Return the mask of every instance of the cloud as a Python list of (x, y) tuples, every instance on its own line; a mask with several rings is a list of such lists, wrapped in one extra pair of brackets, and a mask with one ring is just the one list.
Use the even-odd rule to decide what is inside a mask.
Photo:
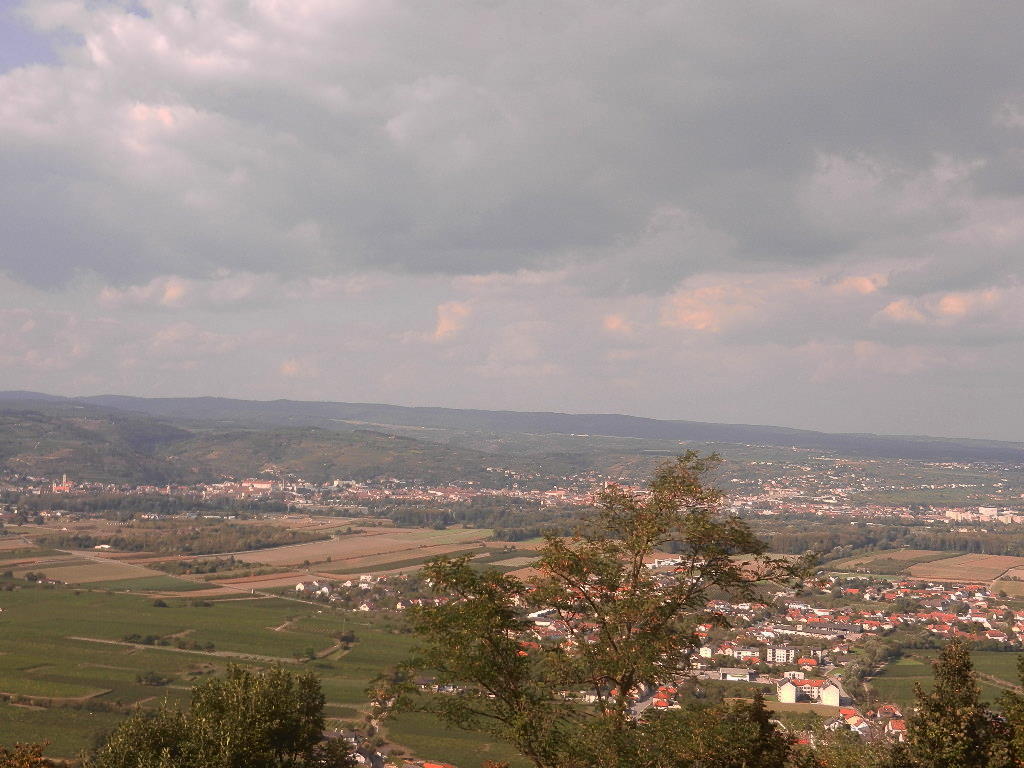
[(630, 335), (634, 330), (634, 325), (622, 313), (613, 313), (605, 315), (602, 319), (602, 326), (604, 330), (611, 334), (622, 335)]
[(963, 291), (941, 292), (918, 297), (897, 299), (889, 303), (879, 312), (878, 319), (898, 326), (903, 325), (937, 334), (948, 339), (983, 341), (1024, 338), (1024, 285), (1012, 284)]
[(306, 379), (315, 378), (319, 372), (317, 366), (313, 361), (294, 358), (288, 358), (280, 363), (278, 370), (281, 376), (287, 379)]
[[(286, 13), (267, 3), (141, 4), (139, 13), (119, 2), (24, 1), (21, 14), (41, 33), (71, 38), (59, 62), (14, 68), (0, 77), (0, 178), (6, 179), (5, 224), (13, 229), (3, 266), (19, 279), (41, 282), (66, 263), (119, 282), (143, 283), (164, 273), (203, 278), (215, 271), (317, 275), (372, 269), (470, 275), (560, 268), (569, 263), (609, 265), (588, 275), (596, 291), (650, 291), (700, 271), (761, 263), (834, 260), (876, 238), (868, 229), (943, 228), (969, 203), (1001, 198), (1010, 206), (1019, 197), (984, 175), (1009, 161), (1015, 140), (1008, 134), (1024, 69), (1012, 34), (1024, 12), (1009, 6), (984, 12), (909, 6), (882, 15), (864, 7), (835, 16), (805, 5), (751, 10), (742, 17), (716, 6), (694, 7), (658, 0), (639, 13), (612, 6), (579, 8), (572, 1), (451, 6), (442, 12), (415, 2), (346, 3), (300, 0)], [(963, 66), (967, 18), (973, 31), (969, 73)]]
[(31, 311), (21, 308), (0, 309), (0, 360), (9, 376), (13, 371), (26, 370), (43, 373), (65, 371), (75, 368), (91, 353), (90, 331), (76, 314), (65, 311)]
[(842, 6), (801, 3), (746, 8), (652, 0), (641, 7), (543, 0), (434, 6), (409, 0), (173, 3), (65, 0), (20, 0), (19, 15), (54, 52), (0, 72), (0, 353), (10, 385), (42, 389), (378, 400), (485, 407), (591, 409), (837, 428), (1022, 434), (1012, 385), (979, 399), (971, 367), (997, 372), (1007, 382), (1024, 380), (1021, 253), (1024, 246), (1024, 60), (1018, 50), (1024, 7)]
[(840, 279), (832, 286), (832, 290), (841, 294), (845, 293), (872, 294), (885, 287), (888, 283), (888, 276), (879, 274), (877, 275), (852, 275), (846, 276)]
[(467, 302), (450, 301), (439, 305), (436, 310), (437, 318), (436, 325), (431, 338), (436, 342), (446, 341), (454, 336), (463, 329), (467, 320), (472, 313), (472, 308)]

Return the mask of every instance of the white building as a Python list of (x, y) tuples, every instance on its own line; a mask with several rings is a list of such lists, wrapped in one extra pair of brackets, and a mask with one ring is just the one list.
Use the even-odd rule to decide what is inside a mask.
[(836, 707), (840, 706), (840, 689), (836, 683), (829, 679), (789, 678), (776, 681), (778, 702), (783, 703), (795, 703), (799, 700), (804, 699), (814, 702)]

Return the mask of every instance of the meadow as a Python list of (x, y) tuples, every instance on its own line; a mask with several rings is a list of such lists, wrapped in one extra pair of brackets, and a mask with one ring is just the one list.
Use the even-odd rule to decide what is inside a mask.
[[(0, 595), (0, 692), (12, 699), (0, 704), (0, 745), (22, 740), (47, 740), (50, 757), (73, 758), (112, 728), (131, 706), (156, 707), (164, 700), (172, 704), (187, 702), (190, 686), (237, 663), (264, 668), (272, 659), (295, 670), (315, 672), (322, 679), (329, 725), (340, 728), (360, 721), (368, 706), (365, 690), (378, 675), (408, 655), (415, 639), (401, 630), (399, 616), (344, 611), (320, 604), (263, 596), (194, 601), (187, 593), (178, 598), (164, 596), (162, 608), (152, 596), (106, 589), (91, 590), (60, 587), (26, 586)], [(428, 716), (406, 715), (385, 724), (388, 739), (423, 758), (443, 759), (464, 766), (479, 765), (482, 754), (521, 765), (507, 748), (465, 731), (449, 731)], [(335, 638), (348, 631), (355, 633), (356, 643), (346, 651)], [(165, 685), (146, 685), (140, 679), (149, 672), (164, 679)], [(202, 650), (212, 643), (214, 651)]]
[[(914, 702), (914, 684), (920, 684), (926, 691), (931, 687), (933, 679), (931, 661), (937, 656), (937, 651), (915, 651), (910, 654), (887, 664), (882, 673), (871, 679), (870, 684), (882, 702), (889, 702), (907, 706)], [(993, 704), (1004, 691), (1013, 685), (1018, 685), (1016, 666), (1019, 654), (1007, 652), (989, 651), (972, 651), (971, 656), (975, 669), (981, 676), (978, 681), (982, 699)]]
[(486, 760), (509, 763), (510, 768), (526, 768), (531, 764), (506, 745), (489, 741), (480, 735), (444, 726), (431, 717), (420, 713), (406, 713), (387, 723), (387, 731), (390, 739), (396, 744), (418, 755), (432, 756), (461, 767), (471, 768), (480, 765)]

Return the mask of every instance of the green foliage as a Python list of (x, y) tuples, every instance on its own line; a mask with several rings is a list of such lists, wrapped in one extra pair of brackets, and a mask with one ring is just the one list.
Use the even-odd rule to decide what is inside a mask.
[(170, 520), (171, 521), (144, 522), (136, 521), (115, 533), (90, 534), (78, 532), (56, 532), (39, 537), (40, 543), (59, 549), (91, 549), (98, 545), (109, 545), (120, 551), (143, 551), (164, 554), (209, 554), (230, 551), (254, 550), (328, 539), (328, 534), (301, 532), (267, 524), (246, 524), (190, 520), (186, 521)]
[(868, 527), (862, 522), (840, 525), (831, 520), (823, 520), (812, 514), (787, 514), (771, 520), (756, 520), (752, 523), (773, 552), (799, 554), (809, 551), (820, 553), (822, 560), (828, 562), (877, 551), (879, 558), (864, 566), (854, 568), (874, 573), (899, 573), (914, 562), (902, 560), (903, 568), (896, 568), (896, 562), (886, 562), (886, 551), (904, 548), (934, 551), (941, 554), (936, 557), (927, 556), (918, 563), (942, 559), (942, 554), (957, 553), (980, 553), (996, 555), (1024, 556), (1024, 530), (1017, 526), (1007, 526), (1005, 530), (994, 531), (976, 530), (963, 531), (960, 523), (938, 524), (928, 521), (909, 521), (904, 517), (879, 518), (876, 525)]
[[(1024, 695), (1018, 691), (1006, 691), (1001, 697), (999, 701), (1004, 716), (1012, 729), (1011, 744), (1014, 753), (1019, 756), (1024, 756)], [(1024, 686), (1024, 654), (1017, 656), (1017, 666), (1018, 678)]]
[(301, 768), (316, 766), (331, 768), (352, 765), (347, 752), (322, 744), (324, 696), (317, 679), (313, 674), (298, 675), (278, 667), (263, 671), (252, 671), (231, 665), (224, 677), (209, 680), (194, 688), (190, 707), (183, 711), (164, 706), (154, 713), (139, 712), (125, 720), (102, 745), (83, 761), (88, 768)]
[(171, 679), (165, 676), (151, 670), (138, 674), (136, 677), (136, 682), (143, 685), (154, 686), (163, 686), (170, 683)]
[[(675, 768), (679, 766), (714, 766), (718, 768), (777, 768), (785, 764), (791, 748), (790, 741), (771, 721), (762, 695), (757, 693), (751, 702), (735, 702), (720, 707), (692, 708), (662, 713), (639, 725), (637, 738), (632, 740), (639, 748), (639, 753), (627, 764), (662, 768)], [(606, 759), (603, 764), (613, 765)]]
[(911, 768), (902, 745), (875, 741), (868, 741), (847, 729), (832, 731), (825, 730), (818, 725), (813, 730), (813, 746), (808, 745), (799, 747), (794, 750), (787, 768)]
[(926, 693), (919, 684), (915, 685), (916, 709), (908, 723), (908, 755), (915, 768), (1000, 768), (1013, 765), (1010, 729), (982, 703), (967, 644), (955, 639), (942, 652), (935, 666), (935, 682), (932, 690)]
[[(663, 766), (664, 755), (735, 754), (735, 765), (778, 765), (786, 750), (777, 745), (760, 700), (751, 708), (733, 707), (710, 714), (674, 713), (638, 721), (631, 712), (632, 696), (648, 686), (673, 681), (686, 667), (695, 645), (694, 624), (712, 619), (704, 610), (711, 589), (748, 599), (759, 580), (789, 580), (797, 571), (791, 563), (766, 556), (764, 546), (740, 520), (720, 515), (721, 493), (702, 482), (719, 457), (689, 453), (659, 468), (646, 494), (611, 487), (600, 496), (600, 508), (570, 540), (549, 536), (536, 565), (541, 575), (529, 585), (492, 569), (476, 572), (464, 558), (439, 558), (424, 570), (438, 593), (457, 597), (446, 605), (410, 610), (411, 623), (424, 642), (419, 652), (377, 696), (384, 703), (397, 694), (399, 706), (433, 712), (447, 724), (483, 732), (512, 744), (537, 766)], [(524, 644), (529, 611), (552, 610), (568, 635), (563, 644), (543, 646)], [(651, 555), (671, 550), (683, 560), (674, 578), (660, 584), (645, 562)], [(419, 671), (435, 674), (440, 685), (458, 687), (456, 695), (418, 696), (408, 680)], [(688, 727), (715, 723), (704, 746), (686, 735)], [(562, 691), (589, 692), (597, 703), (593, 707), (562, 695)]]
[(52, 764), (42, 756), (46, 744), (40, 743), (19, 743), (10, 748), (0, 746), (0, 768), (43, 768)]

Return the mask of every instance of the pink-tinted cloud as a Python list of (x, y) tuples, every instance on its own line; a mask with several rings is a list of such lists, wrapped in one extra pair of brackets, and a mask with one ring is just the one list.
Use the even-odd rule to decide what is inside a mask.
[(913, 324), (923, 326), (952, 327), (962, 325), (989, 324), (1009, 331), (1015, 328), (1024, 332), (1024, 287), (1012, 285), (1004, 287), (988, 287), (967, 291), (954, 291), (930, 294), (919, 297), (904, 297), (890, 302), (878, 314), (878, 318), (897, 323)]
[(612, 313), (605, 315), (602, 319), (602, 327), (606, 332), (616, 335), (629, 335), (633, 333), (635, 329), (634, 323), (621, 313)]
[(472, 307), (468, 302), (450, 301), (439, 305), (436, 310), (436, 324), (431, 338), (436, 342), (442, 342), (450, 339), (459, 333), (464, 327), (472, 312)]

